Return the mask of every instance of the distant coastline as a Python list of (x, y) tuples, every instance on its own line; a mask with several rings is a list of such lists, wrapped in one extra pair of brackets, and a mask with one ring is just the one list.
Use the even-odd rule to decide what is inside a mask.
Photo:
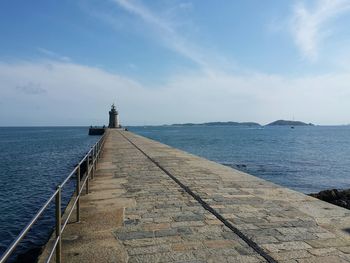
[(256, 126), (260, 127), (261, 126), (259, 123), (251, 122), (237, 122), (229, 121), (227, 122), (215, 122), (197, 123), (189, 123), (179, 124), (163, 125), (166, 126)]
[(235, 122), (231, 121), (223, 122), (216, 122), (196, 123), (188, 123), (178, 124), (162, 125), (165, 126), (182, 126), (180, 127), (187, 126), (237, 126), (254, 127), (275, 126), (315, 126), (314, 124), (310, 123), (306, 123), (301, 121), (283, 120), (277, 120), (266, 125), (262, 125), (258, 123), (254, 122)]

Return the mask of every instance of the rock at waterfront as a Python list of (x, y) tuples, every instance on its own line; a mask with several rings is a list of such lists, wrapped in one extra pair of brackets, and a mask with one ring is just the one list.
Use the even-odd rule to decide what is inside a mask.
[(318, 193), (313, 193), (309, 195), (313, 197), (314, 197), (319, 199), (333, 204), (339, 206), (349, 209), (350, 209), (350, 189), (344, 190), (331, 189), (329, 190), (325, 190)]

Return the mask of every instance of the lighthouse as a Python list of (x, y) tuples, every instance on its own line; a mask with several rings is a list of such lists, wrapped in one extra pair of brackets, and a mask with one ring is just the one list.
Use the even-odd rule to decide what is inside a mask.
[(111, 106), (111, 110), (109, 112), (109, 126), (107, 127), (112, 128), (119, 128), (121, 127), (119, 122), (119, 118), (118, 111), (117, 112), (116, 108), (114, 104)]

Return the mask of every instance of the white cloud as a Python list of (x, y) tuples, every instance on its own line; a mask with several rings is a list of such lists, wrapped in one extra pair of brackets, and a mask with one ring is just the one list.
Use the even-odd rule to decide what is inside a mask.
[(292, 34), (296, 45), (298, 46), (304, 57), (310, 60), (316, 60), (318, 56), (321, 42), (325, 40), (333, 33), (332, 24), (332, 20), (340, 15), (350, 11), (350, 0), (318, 0), (312, 8), (307, 8), (304, 4), (299, 2), (294, 8), (290, 25)]
[[(184, 75), (171, 76), (165, 85), (154, 87), (146, 87), (131, 79), (96, 68), (72, 63), (56, 61), (38, 61), (32, 62), (0, 63), (0, 119), (2, 125), (97, 125), (106, 124), (109, 105), (115, 101), (120, 108), (121, 118), (124, 124), (155, 124), (189, 122), (222, 121), (256, 121), (264, 123), (283, 118), (288, 119), (293, 118), (323, 124), (338, 124), (349, 122), (348, 115), (350, 108), (348, 101), (350, 94), (347, 84), (350, 80), (350, 74), (338, 74), (299, 78), (287, 78), (275, 75), (257, 74), (235, 76), (220, 72), (211, 75), (195, 72)], [(15, 88), (28, 83), (35, 83), (35, 87), (39, 87), (47, 92), (42, 93), (38, 92), (33, 96)]]
[(35, 83), (31, 82), (28, 82), (28, 83), (21, 85), (19, 85), (15, 87), (16, 89), (17, 90), (24, 93), (25, 94), (33, 95), (37, 95), (42, 94), (48, 92), (45, 89), (41, 88), (40, 84)]
[[(45, 125), (79, 125), (83, 124), (87, 125), (96, 122), (104, 123), (106, 118), (105, 114), (108, 109), (109, 105), (115, 101), (118, 103), (122, 101), (124, 105), (137, 103), (143, 89), (135, 82), (119, 75), (109, 73), (98, 68), (85, 66), (68, 62), (49, 60), (45, 61), (27, 62), (26, 61), (10, 63), (0, 63), (0, 81), (1, 85), (0, 94), (0, 117), (2, 125)], [(38, 88), (46, 91), (44, 92), (39, 92)]]

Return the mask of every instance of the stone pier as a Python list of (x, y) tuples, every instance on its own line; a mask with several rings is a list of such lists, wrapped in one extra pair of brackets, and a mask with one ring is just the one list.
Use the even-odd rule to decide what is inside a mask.
[(241, 172), (125, 131), (109, 129), (102, 157), (97, 169), (95, 177), (90, 183), (90, 193), (81, 198), (81, 222), (68, 225), (63, 235), (63, 262), (257, 262), (301, 262), (334, 263), (350, 262), (350, 211), (321, 201)]

